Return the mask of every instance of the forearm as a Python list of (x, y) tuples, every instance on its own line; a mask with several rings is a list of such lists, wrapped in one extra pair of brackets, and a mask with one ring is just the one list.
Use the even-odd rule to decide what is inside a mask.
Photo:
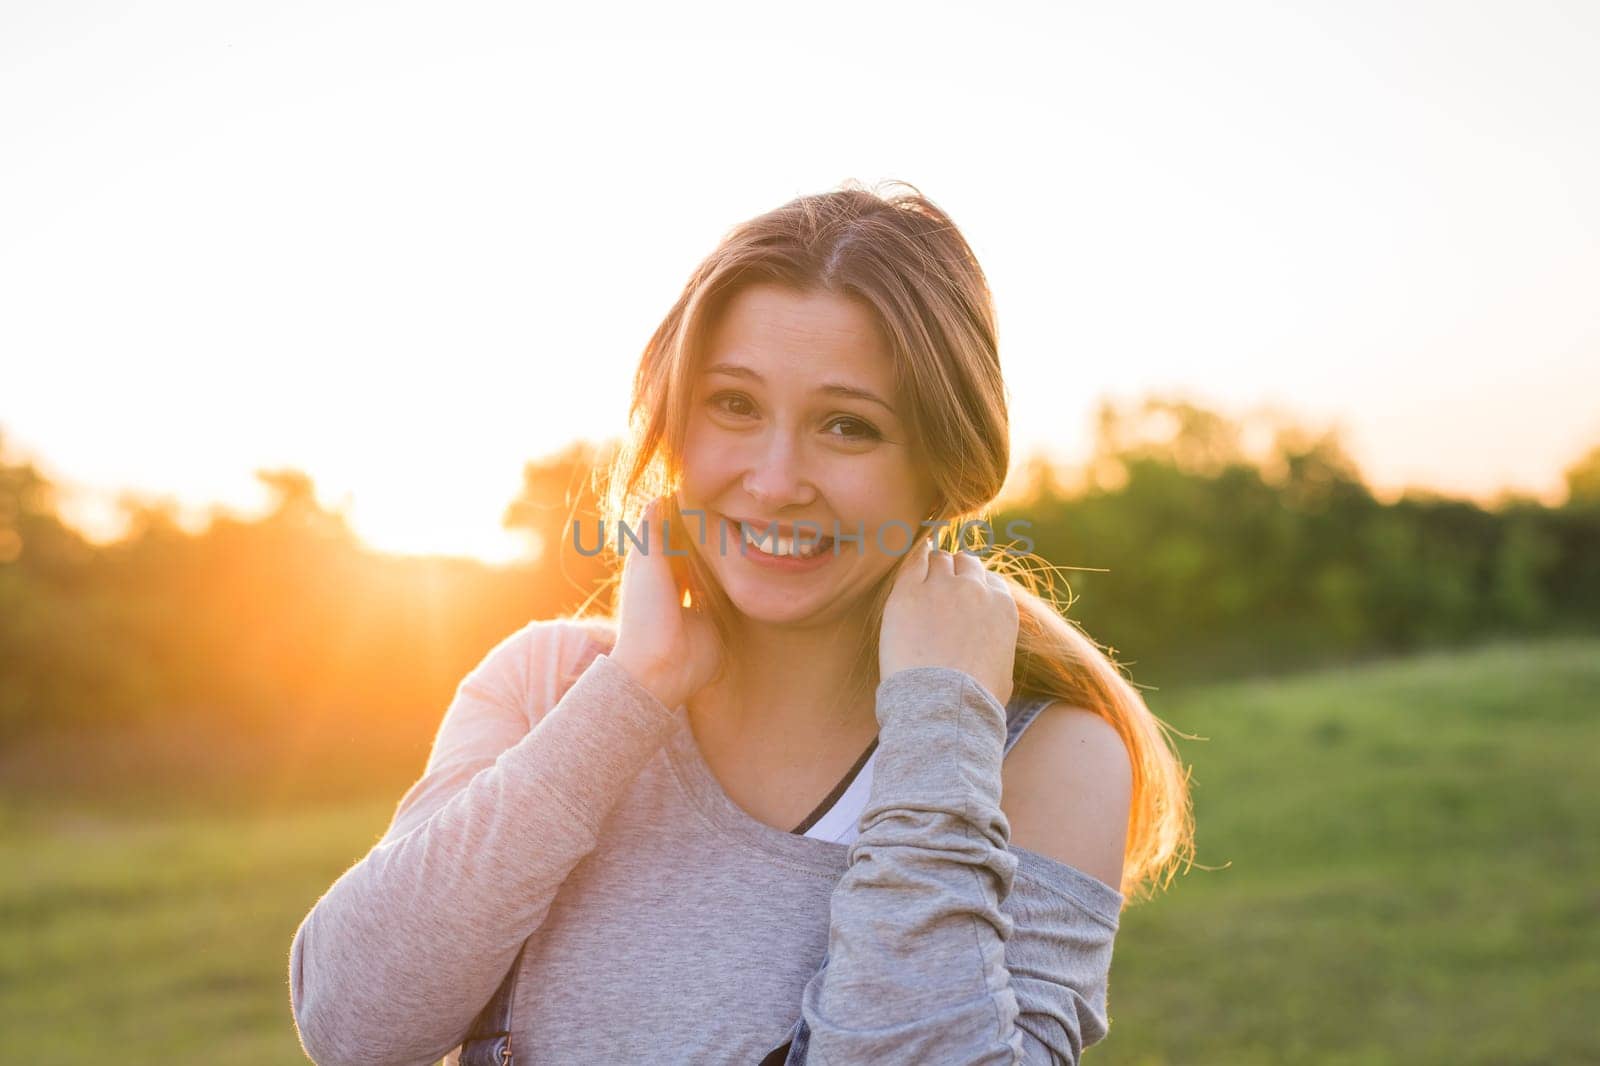
[(501, 981), (524, 940), (541, 924), (557, 891), (575, 865), (595, 847), (600, 825), (630, 783), (661, 745), (674, 724), (673, 713), (621, 667), (602, 654), (533, 729), (424, 821), (396, 839), (387, 839), (342, 875), (306, 916), (291, 947), (291, 998), (302, 1039), (318, 1063), (430, 1063), (455, 1044)]
[(1009, 827), (1000, 807), (1000, 781), (1006, 729), (1004, 708), (967, 673), (940, 667), (920, 667), (891, 674), (877, 689), (880, 742), (871, 793), (847, 867), (832, 897), (827, 965), (806, 988), (801, 1012), (809, 1028), (810, 1061), (821, 1063), (1011, 1063), (1023, 1056), (1023, 1033), (1014, 1025), (1019, 1007), (1008, 983), (1004, 950), (1013, 922), (999, 907), (1011, 890), (1017, 859), (1007, 850)]

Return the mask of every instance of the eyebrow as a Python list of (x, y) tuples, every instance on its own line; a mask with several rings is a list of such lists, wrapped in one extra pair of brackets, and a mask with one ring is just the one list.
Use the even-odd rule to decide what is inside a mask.
[[(855, 386), (833, 382), (820, 385), (816, 391), (877, 404), (898, 417), (893, 406), (871, 391)], [(764, 384), (765, 380), (758, 372), (746, 366), (731, 363), (721, 362), (707, 368), (705, 374), (719, 373), (752, 380)]]

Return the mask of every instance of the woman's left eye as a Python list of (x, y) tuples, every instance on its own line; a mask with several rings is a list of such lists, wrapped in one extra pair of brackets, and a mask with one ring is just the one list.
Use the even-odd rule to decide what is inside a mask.
[(876, 439), (879, 435), (873, 426), (856, 418), (847, 417), (838, 419), (830, 423), (830, 427), (843, 424), (860, 428), (854, 433), (848, 433), (840, 435), (845, 439), (854, 440), (869, 440)]

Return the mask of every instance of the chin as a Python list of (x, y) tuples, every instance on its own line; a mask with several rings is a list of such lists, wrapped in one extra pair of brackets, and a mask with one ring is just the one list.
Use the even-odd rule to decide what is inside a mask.
[(831, 611), (836, 605), (827, 588), (812, 589), (808, 595), (798, 596), (779, 587), (756, 587), (756, 583), (745, 582), (731, 585), (723, 584), (724, 591), (732, 605), (741, 615), (750, 620), (775, 625), (817, 622), (821, 613)]
[(792, 596), (784, 596), (773, 590), (749, 591), (729, 590), (729, 599), (740, 614), (751, 620), (774, 624), (779, 624), (806, 620), (815, 614), (815, 609), (808, 598), (797, 600)]

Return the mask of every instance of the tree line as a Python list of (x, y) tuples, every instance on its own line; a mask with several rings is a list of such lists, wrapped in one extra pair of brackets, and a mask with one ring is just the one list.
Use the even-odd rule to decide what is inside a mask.
[[(609, 606), (605, 559), (574, 550), (572, 522), (594, 529), (598, 482), (612, 445), (582, 442), (525, 465), (522, 490), (507, 505), (503, 523), (528, 535), (529, 558), (500, 567), (465, 558), (396, 556), (364, 546), (340, 512), (320, 505), (310, 476), (295, 470), (257, 471), (274, 501), (265, 516), (243, 519), (216, 510), (198, 533), (182, 528), (171, 505), (125, 498), (127, 531), (111, 544), (94, 545), (59, 517), (56, 488), (31, 464), (0, 459), (0, 743), (43, 731), (192, 720), (355, 745), (386, 737), (411, 750), (427, 741), (460, 678), (493, 644), (530, 619), (557, 616), (587, 601)], [(1571, 464), (1561, 505), (1510, 495), (1491, 506), (1414, 491), (1387, 503), (1375, 498), (1335, 435), (1277, 424), (1266, 448), (1244, 447), (1254, 427), (1184, 401), (1153, 397), (1125, 406), (1101, 405), (1091, 461), (1070, 470), (1037, 459), (1024, 464), (989, 521), (996, 531), (1022, 520), (1071, 617), (1129, 667), (1133, 681), (1159, 688), (1195, 679), (1275, 671), (1503, 635), (1600, 629), (1600, 446)]]

